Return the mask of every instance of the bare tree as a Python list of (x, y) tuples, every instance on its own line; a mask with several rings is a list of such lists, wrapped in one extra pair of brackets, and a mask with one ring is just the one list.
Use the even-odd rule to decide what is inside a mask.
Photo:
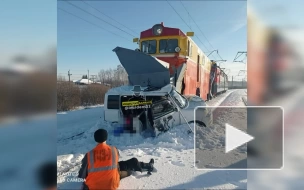
[(105, 72), (105, 78), (106, 80), (105, 79), (106, 83), (111, 83), (111, 69), (107, 69)]
[(101, 72), (98, 73), (98, 79), (101, 81), (99, 82), (103, 82), (101, 83), (104, 84), (106, 79), (106, 71), (103, 69), (99, 71)]
[(58, 76), (57, 77), (57, 81), (61, 82), (66, 81), (65, 77), (61, 75), (60, 75)]
[(101, 82), (105, 84), (106, 83), (112, 86), (112, 87), (117, 86), (119, 86), (128, 84), (128, 76), (126, 71), (122, 65), (118, 65), (115, 69), (111, 68), (107, 69), (103, 69), (98, 73), (98, 77)]

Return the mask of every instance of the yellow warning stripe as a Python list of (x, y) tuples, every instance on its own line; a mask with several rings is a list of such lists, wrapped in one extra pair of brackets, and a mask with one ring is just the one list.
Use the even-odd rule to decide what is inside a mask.
[(132, 106), (147, 105), (151, 105), (152, 104), (152, 100), (148, 101), (132, 101), (122, 102), (122, 106)]

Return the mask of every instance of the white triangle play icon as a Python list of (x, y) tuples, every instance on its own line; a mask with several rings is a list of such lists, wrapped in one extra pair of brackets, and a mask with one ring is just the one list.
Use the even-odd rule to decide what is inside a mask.
[(227, 153), (236, 148), (254, 139), (255, 138), (251, 136), (246, 133), (242, 132), (244, 131), (239, 130), (232, 126), (226, 123), (225, 130), (226, 135), (225, 142), (226, 143), (225, 148), (225, 152)]

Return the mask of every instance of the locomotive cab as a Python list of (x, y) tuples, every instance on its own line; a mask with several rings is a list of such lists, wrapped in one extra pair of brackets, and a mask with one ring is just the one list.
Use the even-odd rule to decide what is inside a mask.
[(165, 27), (163, 23), (159, 24), (156, 24), (151, 28), (141, 32), (139, 38), (134, 38), (133, 42), (137, 42), (139, 46), (136, 50), (155, 57), (160, 60), (169, 63), (169, 72), (172, 79), (172, 83), (176, 88), (178, 92), (184, 95), (191, 95), (195, 94), (205, 100), (209, 100), (210, 90), (210, 82), (212, 62), (208, 57), (191, 38), (194, 34), (194, 32), (189, 32), (185, 33), (178, 28)]

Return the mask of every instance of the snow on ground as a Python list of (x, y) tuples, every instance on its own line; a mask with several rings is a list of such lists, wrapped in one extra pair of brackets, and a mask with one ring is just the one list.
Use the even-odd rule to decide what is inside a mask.
[[(116, 146), (120, 151), (121, 156), (119, 160), (125, 160), (136, 156), (140, 161), (149, 162), (150, 158), (155, 158), (155, 166), (156, 170), (151, 176), (147, 176), (146, 173), (135, 172), (129, 177), (122, 180), (119, 189), (189, 189), (193, 188), (226, 189), (246, 189), (247, 183), (247, 175), (246, 171), (232, 171), (196, 170), (194, 167), (194, 139), (193, 134), (187, 134), (188, 129), (188, 125), (184, 125), (178, 126), (156, 138), (149, 138), (145, 139), (138, 135), (133, 135), (125, 134), (119, 137), (115, 137), (111, 132), (114, 126), (104, 121), (103, 114), (103, 107), (95, 108), (69, 112), (57, 115), (58, 125), (57, 147), (58, 189), (80, 189), (81, 182), (67, 182), (67, 179), (73, 178), (73, 176), (67, 176), (67, 172), (78, 172), (80, 168), (80, 163), (85, 153), (89, 151), (96, 146), (93, 136), (94, 132), (100, 128), (106, 128), (110, 133), (107, 143)], [(208, 102), (208, 105), (228, 104), (241, 105), (242, 103), (241, 97), (244, 93), (244, 90), (234, 90), (227, 92)], [(212, 129), (208, 129), (204, 134), (217, 132)]]
[(278, 190), (295, 189), (303, 189), (304, 185), (304, 179), (303, 181), (304, 171), (304, 166), (303, 162), (304, 154), (303, 148), (304, 140), (303, 136), (304, 132), (304, 122), (303, 118), (304, 112), (304, 88), (302, 87), (290, 92), (286, 95), (278, 94), (270, 100), (272, 101), (265, 105), (273, 105), (282, 106), (284, 110), (284, 168), (279, 171), (252, 171), (248, 172), (248, 178), (250, 182), (248, 186), (249, 189), (274, 189)]
[[(247, 98), (247, 90), (245, 89), (240, 89), (236, 90), (229, 90), (227, 91), (227, 95), (221, 103), (216, 105), (217, 106), (244, 106), (243, 98)], [(208, 102), (207, 104), (209, 105)]]
[(231, 93), (235, 91), (236, 90), (228, 90), (224, 93), (219, 95), (211, 100), (206, 102), (207, 105), (210, 106), (219, 106)]
[[(237, 148), (226, 154), (225, 153), (225, 124), (227, 123), (244, 131), (246, 131), (247, 125), (247, 110), (245, 109), (245, 105), (242, 99), (244, 96), (244, 90), (233, 90), (225, 96), (220, 99), (218, 104), (215, 105), (219, 107), (212, 108), (213, 119), (213, 123), (210, 127), (206, 128), (197, 127), (196, 132), (196, 140), (195, 144), (196, 156), (198, 163), (196, 163), (196, 167), (201, 168), (224, 168), (231, 167), (246, 168), (247, 149), (246, 144)], [(223, 106), (239, 106), (234, 108), (226, 107), (220, 107)]]
[[(79, 106), (72, 110), (70, 111), (76, 111), (85, 109), (89, 109), (94, 108), (101, 107), (105, 106), (102, 104), (96, 104), (98, 105), (84, 106)], [(59, 112), (56, 114), (67, 114), (67, 112)]]
[(85, 109), (77, 111), (73, 111), (65, 112), (65, 114), (57, 114), (57, 139), (60, 143), (60, 141), (66, 142), (64, 140), (68, 138), (73, 137), (74, 138), (69, 140), (77, 139), (79, 135), (84, 133), (90, 129), (93, 126), (102, 118), (103, 118), (103, 107), (101, 106), (102, 107), (98, 107), (90, 109)]

